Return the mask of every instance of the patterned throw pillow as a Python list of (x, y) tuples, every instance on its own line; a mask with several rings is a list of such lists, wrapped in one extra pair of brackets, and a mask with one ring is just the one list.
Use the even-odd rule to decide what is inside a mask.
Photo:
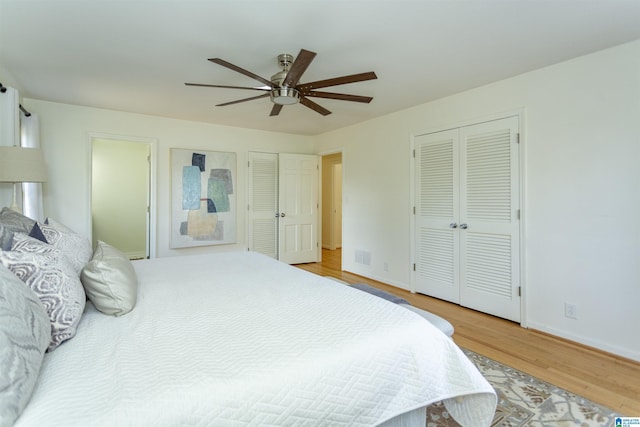
[(38, 223), (40, 229), (44, 235), (48, 243), (63, 253), (69, 260), (73, 266), (79, 276), (84, 267), (90, 259), (93, 252), (91, 242), (86, 238), (76, 233), (67, 227), (48, 217), (46, 224)]
[(44, 308), (35, 293), (11, 272), (7, 268), (0, 264), (0, 425), (12, 425), (29, 401), (40, 370), (44, 353), (51, 340), (51, 328), (49, 318)]
[(46, 310), (51, 324), (51, 340), (48, 351), (53, 350), (64, 341), (73, 337), (85, 306), (86, 298), (82, 285), (74, 269), (65, 257), (55, 253), (37, 253), (18, 251), (0, 251), (0, 263), (9, 269), (33, 290)]
[(14, 233), (13, 237), (13, 241), (11, 247), (11, 251), (16, 251), (36, 253), (57, 253), (61, 255), (65, 255), (60, 251), (53, 246), (47, 243), (32, 237), (24, 233), (20, 232), (18, 233)]

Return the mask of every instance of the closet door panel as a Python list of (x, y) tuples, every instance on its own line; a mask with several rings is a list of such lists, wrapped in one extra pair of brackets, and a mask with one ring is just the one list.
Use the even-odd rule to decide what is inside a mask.
[(278, 211), (278, 154), (272, 153), (249, 152), (249, 194), (250, 198), (249, 207), (249, 228), (248, 232), (249, 250), (262, 253), (276, 259), (278, 258), (278, 244), (277, 237), (278, 225), (276, 215)]
[(416, 198), (416, 291), (459, 304), (459, 243), (456, 224), (459, 213), (458, 131), (454, 130), (418, 136), (415, 140), (416, 156), (415, 164)]
[(313, 262), (318, 261), (318, 248), (319, 244), (317, 234), (319, 213), (318, 208), (318, 157), (313, 155), (289, 154), (279, 154), (279, 209), (280, 213), (279, 224), (279, 246), (278, 251), (280, 260), (290, 264)]
[(513, 117), (461, 128), (460, 133), (461, 170), (460, 205), (460, 223), (465, 225), (460, 229), (460, 304), (465, 306), (515, 321), (520, 321), (519, 270), (519, 220), (517, 216), (519, 207), (518, 121), (518, 117)]

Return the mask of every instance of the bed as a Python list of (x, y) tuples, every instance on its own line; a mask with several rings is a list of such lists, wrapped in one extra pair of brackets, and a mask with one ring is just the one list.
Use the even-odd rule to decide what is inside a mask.
[(135, 261), (131, 264), (137, 280), (135, 307), (120, 316), (107, 315), (88, 300), (72, 337), (45, 354), (30, 398), (14, 426), (179, 426), (396, 426), (425, 425), (425, 410), (431, 403), (443, 401), (449, 412), (462, 426), (489, 426), (496, 407), (496, 393), (451, 339), (417, 314), (372, 295), (251, 252), (230, 252)]

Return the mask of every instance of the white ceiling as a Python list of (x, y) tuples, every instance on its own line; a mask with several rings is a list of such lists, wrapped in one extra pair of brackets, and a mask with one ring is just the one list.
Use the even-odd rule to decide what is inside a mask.
[[(319, 134), (622, 43), (640, 39), (640, 1), (636, 0), (386, 0), (286, 0), (126, 0), (0, 0), (0, 82), (20, 88), (22, 97), (242, 127), (307, 135)], [(192, 82), (244, 86), (260, 86), (257, 82), (206, 60), (217, 56), (266, 78), (279, 71), (275, 58), (281, 53), (297, 54), (301, 47), (319, 53), (300, 81), (304, 82), (375, 70), (378, 80), (328, 88), (324, 90), (375, 97), (370, 104), (314, 98), (334, 114), (325, 117), (301, 105), (285, 106), (278, 117), (269, 117), (271, 104), (268, 98), (217, 108), (215, 104), (253, 96), (253, 91), (188, 87), (183, 82)]]

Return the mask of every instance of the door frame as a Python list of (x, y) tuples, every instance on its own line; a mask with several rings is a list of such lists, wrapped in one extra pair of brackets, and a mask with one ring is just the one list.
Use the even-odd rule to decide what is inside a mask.
[(528, 323), (527, 318), (527, 303), (526, 268), (525, 262), (526, 258), (526, 202), (526, 159), (526, 108), (492, 114), (477, 118), (463, 120), (458, 122), (429, 127), (425, 129), (410, 134), (409, 166), (410, 184), (410, 208), (409, 212), (410, 242), (410, 249), (411, 259), (410, 264), (411, 272), (410, 291), (416, 294), (416, 274), (413, 267), (416, 262), (415, 215), (415, 138), (420, 135), (439, 132), (515, 116), (519, 118), (519, 172), (520, 210), (519, 233), (519, 245), (520, 281), (521, 293), (520, 308), (521, 312), (520, 325), (526, 328)]
[[(320, 164), (322, 164), (322, 157), (335, 154), (341, 154), (342, 174), (342, 179), (341, 186), (343, 190), (342, 193), (342, 202), (343, 212), (342, 219), (344, 216), (344, 182), (345, 160), (345, 153), (343, 147), (338, 147), (338, 148), (322, 151), (317, 154), (320, 159)], [(319, 212), (322, 213), (323, 207), (323, 197), (322, 197), (324, 189), (322, 186), (323, 179), (322, 172), (322, 166), (319, 169), (319, 208)], [(321, 240), (324, 225), (322, 219), (322, 215), (320, 215), (318, 226), (318, 232)], [(341, 227), (341, 248), (344, 249), (344, 231)], [(319, 258), (318, 262), (321, 262), (322, 254), (322, 245), (321, 243), (319, 253)], [(345, 251), (342, 250), (341, 266), (344, 264), (344, 259)]]
[[(342, 173), (343, 164), (341, 151), (319, 155), (321, 160), (320, 165), (320, 180), (322, 185), (325, 178), (324, 174), (326, 165), (328, 170), (330, 183), (329, 188), (325, 188), (325, 186), (321, 185), (320, 192), (320, 214), (321, 212), (320, 222), (322, 225), (319, 232), (323, 233), (327, 228), (330, 236), (328, 244), (326, 245), (322, 234), (320, 235), (321, 245), (322, 249), (334, 250), (342, 247), (342, 219), (340, 219), (340, 238), (336, 239), (336, 233), (337, 225), (335, 216), (331, 213), (326, 225), (324, 221), (324, 201), (326, 197), (329, 204), (330, 211), (335, 210), (336, 204), (336, 194), (335, 190), (336, 186), (335, 174), (337, 165), (340, 165)], [(340, 162), (329, 161), (325, 160), (325, 157), (331, 156), (340, 154)], [(342, 178), (340, 178), (339, 187), (340, 185), (340, 204), (342, 204)]]
[[(156, 198), (157, 190), (157, 148), (158, 140), (155, 138), (150, 138), (113, 134), (94, 132), (88, 133), (88, 176), (92, 178), (93, 173), (92, 169), (93, 147), (93, 143), (94, 139), (101, 139), (148, 144), (150, 154), (149, 169), (149, 196), (148, 204), (149, 208), (148, 217), (147, 239), (148, 257), (154, 259), (157, 255), (157, 240), (156, 236), (157, 228), (157, 202)], [(91, 214), (92, 202), (92, 180), (91, 178), (87, 186), (88, 198), (88, 209), (87, 228), (89, 231), (89, 239), (93, 242), (93, 230)]]

